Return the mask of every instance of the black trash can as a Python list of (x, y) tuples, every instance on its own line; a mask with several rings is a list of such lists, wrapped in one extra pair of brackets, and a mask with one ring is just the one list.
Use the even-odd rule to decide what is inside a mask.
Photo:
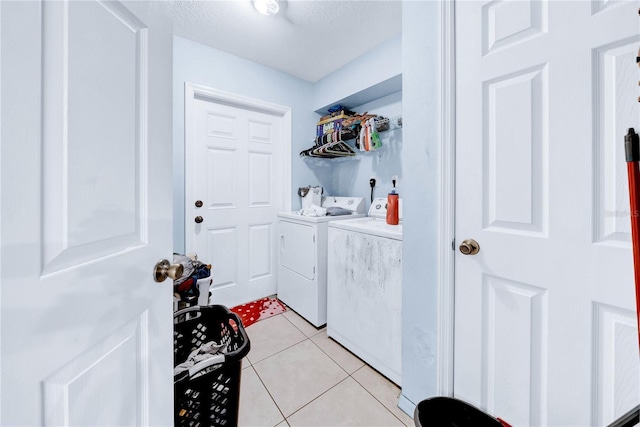
[[(433, 397), (435, 398), (425, 399), (418, 404), (414, 412), (414, 422), (416, 427), (470, 427), (474, 426), (481, 427), (511, 427), (508, 423), (499, 418), (493, 418), (476, 407), (454, 398), (442, 397)], [(608, 427), (634, 427), (640, 423), (640, 405), (638, 405), (608, 425)]]
[(207, 366), (201, 369), (191, 369), (174, 376), (174, 425), (193, 427), (218, 426), (230, 427), (237, 426), (238, 418), (241, 366), (241, 361), (250, 351), (250, 342), (239, 317), (226, 307), (219, 305), (190, 307), (174, 313), (174, 367), (186, 361), (191, 352), (212, 341), (224, 346), (221, 352), (202, 364)]
[(494, 418), (475, 407), (458, 399), (446, 397), (434, 397), (420, 402), (416, 407), (414, 414), (414, 422), (417, 427), (505, 427), (510, 425), (505, 422)]

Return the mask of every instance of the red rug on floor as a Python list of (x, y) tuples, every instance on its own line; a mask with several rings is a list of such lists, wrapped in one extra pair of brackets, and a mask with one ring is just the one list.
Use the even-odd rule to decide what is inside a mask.
[(276, 298), (273, 299), (266, 297), (265, 298), (231, 308), (230, 310), (238, 315), (241, 319), (242, 323), (245, 328), (258, 321), (263, 320), (272, 316), (282, 313), (287, 310), (284, 304)]

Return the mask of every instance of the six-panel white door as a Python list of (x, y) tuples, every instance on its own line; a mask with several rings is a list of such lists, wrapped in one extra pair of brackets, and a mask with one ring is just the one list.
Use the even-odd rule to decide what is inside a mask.
[(1, 2), (1, 138), (1, 229), (2, 425), (172, 425), (172, 291), (170, 282), (154, 283), (151, 269), (160, 258), (171, 258), (171, 110), (172, 30), (169, 4), (77, 1), (33, 2)]
[(639, 2), (575, 1), (461, 1), (456, 3), (456, 171), (456, 245), (471, 237), (480, 243), (480, 253), (474, 256), (456, 255), (455, 329), (455, 395), (505, 419), (513, 425), (567, 426), (606, 425), (640, 402), (638, 350), (629, 223), (629, 209), (623, 139), (627, 127), (640, 127), (638, 73), (635, 58), (640, 40)]
[[(190, 89), (187, 84), (186, 161), (186, 252), (195, 252), (202, 261), (212, 264), (213, 278), (211, 303), (233, 306), (277, 293), (277, 212), (284, 210), (290, 179), (284, 171), (289, 170), (286, 132), (288, 109), (254, 100), (245, 100), (205, 88)], [(227, 96), (236, 103), (230, 106), (230, 101), (222, 102), (219, 96)], [(203, 91), (213, 92), (218, 98), (202, 96)], [(197, 201), (203, 202), (201, 208), (196, 205)]]

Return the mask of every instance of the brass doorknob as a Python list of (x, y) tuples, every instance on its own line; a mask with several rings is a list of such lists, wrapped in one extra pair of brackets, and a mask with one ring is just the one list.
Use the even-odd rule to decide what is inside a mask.
[(203, 202), (201, 200), (197, 200), (195, 203), (195, 205), (198, 209), (199, 208), (203, 206)]
[(199, 224), (203, 222), (203, 217), (201, 216), (196, 216), (194, 220), (195, 220), (195, 222)]
[(157, 262), (154, 268), (154, 280), (157, 282), (162, 282), (168, 277), (174, 280), (178, 279), (182, 276), (184, 268), (182, 264), (171, 264), (168, 260), (164, 259)]
[(473, 255), (477, 254), (480, 250), (480, 246), (476, 240), (472, 239), (466, 239), (460, 244), (459, 248), (460, 252), (464, 255)]

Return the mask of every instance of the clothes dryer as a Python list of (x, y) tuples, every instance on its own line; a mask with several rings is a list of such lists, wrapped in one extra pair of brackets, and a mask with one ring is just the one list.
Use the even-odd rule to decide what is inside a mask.
[(365, 200), (361, 197), (350, 197), (328, 196), (322, 198), (322, 208), (337, 207), (351, 211), (348, 215), (312, 217), (301, 215), (297, 212), (282, 212), (278, 214), (279, 257), (278, 268), (278, 298), (316, 327), (326, 324), (327, 302), (327, 231), (329, 223), (338, 222), (350, 219), (365, 217)]

